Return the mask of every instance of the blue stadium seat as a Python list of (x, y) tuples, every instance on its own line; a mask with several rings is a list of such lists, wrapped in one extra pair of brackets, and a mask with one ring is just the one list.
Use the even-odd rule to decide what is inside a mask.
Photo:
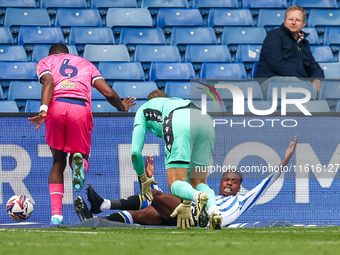
[(316, 61), (320, 63), (323, 62), (334, 62), (334, 57), (331, 48), (328, 46), (311, 46), (310, 48), (313, 55)]
[(6, 112), (14, 113), (18, 113), (19, 111), (19, 110), (15, 101), (1, 100), (0, 101), (0, 112), (5, 113), (5, 112), (8, 113)]
[[(315, 101), (311, 101), (304, 103), (303, 102), (303, 106), (311, 113), (324, 112), (331, 112), (330, 108), (326, 100), (313, 100)], [(294, 104), (287, 104), (286, 107), (286, 112), (298, 112), (302, 113), (300, 109)]]
[(237, 0), (208, 0), (210, 1), (202, 0), (192, 0), (192, 8), (239, 8), (239, 5)]
[(323, 38), (324, 45), (327, 45), (331, 47), (333, 52), (339, 52), (340, 46), (340, 27), (326, 27), (324, 33), (324, 40)]
[(38, 7), (35, 5), (37, 5), (35, 0), (1, 0), (0, 3), (0, 25), (3, 26), (3, 17), (6, 12), (6, 9), (10, 7), (19, 8), (19, 7), (26, 8), (34, 8)]
[(191, 82), (180, 82), (173, 81), (169, 82), (166, 82), (165, 85), (164, 91), (168, 96), (169, 97), (177, 97), (185, 99), (190, 99), (190, 90)]
[(108, 84), (113, 85), (111, 84), (115, 81), (145, 81), (144, 72), (140, 62), (100, 62), (98, 68), (99, 71)]
[(120, 34), (119, 44), (123, 44), (127, 46), (129, 50), (129, 51), (133, 52), (135, 50), (135, 46), (138, 44), (166, 44), (166, 41), (161, 29), (159, 28), (122, 28)]
[[(49, 50), (51, 46), (52, 45), (47, 45), (43, 44), (39, 45), (40, 44), (37, 44), (33, 46), (32, 57), (31, 61), (38, 62), (42, 59), (49, 56)], [(70, 54), (74, 55), (78, 55), (78, 53), (75, 46), (73, 45), (67, 45), (68, 49)]]
[(17, 104), (20, 111), (24, 111), (24, 108), (27, 100), (39, 100), (41, 99), (41, 95), (42, 85), (37, 81), (13, 81), (9, 83), (8, 96), (8, 100), (15, 101)]
[(308, 37), (305, 38), (308, 40), (308, 41), (310, 45), (320, 45), (320, 39), (316, 29), (313, 27), (305, 27), (301, 30), (304, 32), (309, 33)]
[(187, 45), (185, 52), (185, 62), (192, 62), (193, 65), (195, 69), (196, 70), (200, 69), (202, 63), (205, 62), (231, 62), (231, 57), (227, 46), (223, 45)]
[(101, 17), (99, 11), (96, 9), (74, 9), (64, 8), (60, 8), (56, 10), (55, 22), (55, 26), (61, 27), (64, 33), (64, 34), (68, 34), (70, 31), (70, 27), (101, 27), (102, 25)]
[(181, 57), (177, 47), (176, 46), (168, 45), (136, 45), (136, 50), (134, 54), (134, 61), (141, 62), (143, 67), (146, 72), (149, 68), (151, 62), (181, 62)]
[(247, 75), (246, 70), (243, 64), (241, 63), (202, 63), (202, 65), (200, 73), (200, 78), (211, 79), (222, 79), (239, 80), (243, 80), (247, 79)]
[[(242, 90), (245, 99), (249, 98), (248, 97), (248, 88), (252, 88), (252, 97), (253, 101), (259, 100), (263, 100), (263, 96), (261, 88), (258, 82), (254, 81), (236, 82), (231, 81), (227, 81), (223, 82), (221, 81), (217, 83), (220, 84), (228, 84), (236, 86)], [(225, 104), (227, 108), (232, 106), (233, 101), (233, 97), (231, 92), (229, 89), (223, 88), (216, 88), (216, 92), (217, 92), (221, 99)]]
[(125, 1), (119, 0), (92, 0), (91, 3), (91, 8), (95, 8), (97, 9), (104, 8), (108, 9), (109, 8), (119, 8), (123, 7), (128, 8), (137, 8), (137, 1), (135, 0), (123, 0)]
[(238, 43), (239, 44), (258, 44), (256, 45), (262, 44), (266, 36), (266, 30), (262, 27), (225, 27), (223, 30), (221, 43), (224, 45), (227, 45), (231, 53), (235, 53), (237, 48)]
[(259, 12), (257, 22), (257, 26), (260, 27), (265, 27), (267, 31), (273, 28), (279, 27), (282, 24), (285, 17), (285, 14), (286, 10), (284, 9), (260, 9)]
[(292, 0), (292, 5), (298, 5), (306, 9), (328, 8), (330, 9), (333, 8), (338, 8), (337, 0), (323, 0), (319, 1), (303, 0)]
[(257, 65), (258, 67), (258, 62), (255, 62), (252, 67), (251, 73), (251, 77), (253, 81), (254, 79), (255, 77), (256, 79), (257, 70), (258, 72)]
[(235, 26), (239, 27), (246, 26), (252, 26), (254, 25), (252, 16), (249, 10), (250, 9), (210, 9), (209, 13), (208, 22), (208, 26), (214, 28), (217, 34), (218, 34), (222, 33), (223, 27), (228, 26)]
[(210, 8), (239, 8), (238, 0), (208, 0), (210, 1), (202, 0), (193, 0), (192, 3), (192, 8), (195, 8), (200, 9), (200, 10), (204, 16), (208, 14)]
[[(208, 87), (200, 83), (195, 81), (185, 82), (172, 81), (170, 82), (166, 82), (165, 85), (164, 92), (170, 97), (177, 97), (186, 99), (197, 100), (201, 100), (202, 96), (202, 94), (207, 94), (205, 90), (206, 90), (214, 94)], [(211, 100), (211, 99), (208, 95), (207, 100)], [(217, 101), (217, 97), (214, 97), (216, 100)]]
[(5, 45), (0, 45), (0, 61), (27, 61), (27, 56), (23, 46)]
[(331, 110), (334, 111), (337, 103), (340, 99), (340, 82), (338, 81), (322, 81), (319, 93), (319, 99), (321, 100), (325, 100), (327, 101), (329, 105)]
[(243, 44), (237, 46), (235, 62), (242, 63), (244, 64), (247, 70), (251, 70), (254, 62), (258, 62), (261, 51), (262, 45), (243, 45)]
[(18, 32), (20, 26), (51, 26), (51, 24), (49, 16), (46, 10), (46, 9), (21, 8), (7, 8), (6, 11), (4, 19), (4, 26), (6, 26), (10, 27), (12, 33), (13, 32)]
[(3, 61), (1, 62), (0, 63), (0, 74), (1, 80), (37, 80), (38, 78), (36, 72), (36, 62), (11, 62)]
[(71, 27), (68, 40), (68, 44), (72, 45), (76, 45), (78, 51), (83, 51), (86, 44), (114, 44), (115, 40), (112, 32), (110, 28), (102, 27)]
[(199, 10), (197, 9), (189, 9), (169, 8), (161, 8), (158, 12), (156, 19), (156, 23), (157, 27), (162, 28), (164, 33), (166, 34), (170, 34), (172, 29), (172, 27), (183, 27), (181, 26), (190, 27), (202, 27), (203, 25), (203, 18)]
[(125, 45), (94, 45), (86, 44), (85, 47), (84, 51), (84, 55), (83, 57), (91, 62), (111, 61), (116, 62), (128, 62), (130, 61), (130, 57), (127, 49)]
[(119, 0), (92, 0), (91, 3), (91, 8), (98, 9), (101, 15), (102, 16), (106, 16), (108, 8), (137, 8), (137, 1), (135, 0), (123, 0), (125, 1)]
[(32, 8), (36, 8), (36, 1), (34, 0), (1, 0), (0, 3), (0, 7), (6, 7), (6, 8), (11, 7), (20, 8), (18, 7)]
[(340, 23), (340, 10), (338, 9), (311, 9), (309, 15), (308, 22), (308, 26), (311, 27), (315, 27), (319, 33), (325, 32), (324, 31), (325, 27), (330, 26), (338, 26)]
[(152, 16), (158, 15), (157, 14), (161, 7), (162, 8), (187, 8), (189, 7), (188, 2), (187, 0), (169, 0), (165, 1), (153, 0), (141, 0), (141, 8), (148, 8)]
[(92, 100), (106, 100), (105, 96), (98, 91), (95, 87), (91, 87), (91, 96)]
[(0, 27), (0, 44), (13, 44), (13, 38), (9, 27)]
[(40, 0), (40, 7), (43, 8), (83, 8), (87, 8), (87, 5), (86, 0)]
[(153, 0), (142, 0), (141, 4), (141, 8), (179, 8), (179, 7), (184, 8), (188, 8), (188, 1), (186, 0), (169, 0), (165, 1)]
[[(268, 100), (272, 100), (272, 92), (273, 88), (277, 88), (277, 97), (279, 102), (281, 99), (281, 88), (285, 87), (298, 88), (303, 88), (309, 90), (311, 94), (311, 100), (315, 100), (316, 98), (314, 88), (311, 82), (309, 81), (270, 81), (268, 87), (267, 94), (267, 98)], [(300, 99), (305, 97), (305, 94), (301, 93), (297, 93), (293, 92), (295, 93), (287, 93), (286, 96), (287, 99)]]
[(115, 107), (111, 105), (108, 101), (104, 100), (92, 100), (92, 104), (91, 111), (94, 113), (111, 112), (119, 112)]
[(0, 86), (0, 100), (4, 100), (4, 96), (2, 86)]
[(39, 100), (27, 100), (26, 103), (24, 110), (24, 112), (35, 113), (39, 113), (40, 109), (41, 101)]
[(191, 63), (172, 63), (156, 62), (152, 62), (150, 66), (149, 75), (149, 80), (151, 81), (155, 81), (159, 86), (163, 83), (165, 84), (166, 81), (176, 81), (174, 80), (182, 81), (186, 80), (187, 81), (191, 79), (195, 78), (195, 73), (193, 67)]
[(177, 45), (179, 48), (182, 53), (187, 45), (194, 44), (217, 44), (217, 40), (213, 28), (209, 27), (187, 27), (189, 28), (183, 27), (176, 27), (172, 29), (170, 44), (173, 45)]
[(322, 69), (323, 69), (325, 77), (325, 79), (340, 79), (340, 74), (339, 72), (340, 68), (340, 64), (339, 62), (335, 62), (333, 63), (321, 63), (319, 64)]
[(133, 105), (128, 112), (130, 112), (134, 113), (139, 109), (141, 105), (147, 102), (147, 100), (137, 100), (135, 101), (136, 105)]
[(340, 112), (340, 99), (338, 102), (337, 100), (336, 109), (335, 111), (337, 112)]
[(243, 8), (247, 8), (251, 9), (254, 8), (260, 9), (267, 8), (286, 8), (289, 6), (287, 2), (287, 0), (242, 0), (242, 4)]
[[(254, 18), (254, 22), (256, 26), (257, 23), (259, 18), (259, 12), (263, 9), (276, 9), (283, 8), (285, 9), (290, 6), (290, 0), (247, 0), (242, 0), (242, 4), (243, 8), (251, 9), (250, 10)], [(283, 18), (282, 20), (281, 24), (283, 22)]]
[(122, 99), (128, 96), (130, 97), (134, 97), (138, 100), (146, 100), (149, 94), (153, 91), (158, 89), (158, 88), (155, 82), (114, 82), (112, 87)]
[[(215, 102), (212, 100), (208, 100), (207, 98), (206, 105), (206, 109), (208, 113), (220, 113), (227, 112), (227, 109), (223, 101), (222, 102), (222, 106), (220, 102), (216, 100)], [(191, 100), (195, 103), (200, 107), (202, 107), (201, 103), (203, 102), (200, 100)]]
[(30, 51), (32, 50), (34, 45), (39, 44), (47, 44), (60, 43), (64, 43), (64, 37), (62, 31), (59, 27), (37, 27), (23, 26), (19, 28), (18, 41), (18, 45), (22, 45), (24, 46), (26, 51)]
[(50, 16), (54, 16), (56, 14), (56, 10), (59, 8), (87, 8), (87, 4), (86, 0), (40, 0), (40, 7), (43, 8), (47, 9)]
[(109, 8), (107, 12), (106, 19), (106, 27), (109, 27), (113, 29), (114, 33), (119, 34), (122, 27), (153, 27), (153, 25), (152, 18), (150, 13), (147, 9), (137, 8)]

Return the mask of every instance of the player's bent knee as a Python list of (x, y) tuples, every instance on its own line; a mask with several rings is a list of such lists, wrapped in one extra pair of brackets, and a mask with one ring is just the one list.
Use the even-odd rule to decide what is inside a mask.
[(158, 190), (152, 189), (151, 190), (152, 194), (154, 198), (154, 199), (160, 197), (163, 193)]

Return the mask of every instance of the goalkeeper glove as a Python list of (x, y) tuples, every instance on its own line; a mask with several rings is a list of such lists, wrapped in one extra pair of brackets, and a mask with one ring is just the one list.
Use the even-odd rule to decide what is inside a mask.
[(178, 205), (175, 209), (170, 216), (171, 217), (173, 218), (177, 216), (177, 228), (180, 229), (180, 228), (185, 229), (189, 229), (191, 228), (189, 227), (194, 225), (194, 223), (191, 210), (191, 201), (189, 200), (183, 200), (183, 202)]
[(149, 178), (147, 177), (145, 173), (141, 174), (143, 175), (138, 175), (139, 180), (141, 184), (141, 195), (144, 202), (145, 200), (145, 195), (149, 201), (151, 201), (153, 200), (153, 196), (151, 191), (150, 186), (152, 184), (156, 185), (157, 183), (158, 182), (151, 178)]

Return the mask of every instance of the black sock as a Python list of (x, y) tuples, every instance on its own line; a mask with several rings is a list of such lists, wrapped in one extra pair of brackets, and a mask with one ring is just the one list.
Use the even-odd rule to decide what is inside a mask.
[(125, 223), (125, 219), (122, 215), (118, 213), (115, 213), (108, 216), (103, 217), (107, 219), (109, 219), (107, 220), (121, 222)]
[(141, 207), (142, 200), (139, 194), (134, 196), (131, 196), (126, 199), (115, 200), (111, 200), (111, 205), (110, 209), (127, 210), (139, 210)]

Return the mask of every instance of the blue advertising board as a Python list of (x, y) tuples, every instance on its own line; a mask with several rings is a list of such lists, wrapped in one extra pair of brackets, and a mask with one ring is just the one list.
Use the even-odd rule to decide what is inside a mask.
[[(340, 213), (339, 186), (340, 142), (340, 119), (336, 116), (309, 117), (295, 116), (268, 116), (264, 117), (236, 116), (214, 116), (216, 140), (207, 183), (218, 193), (220, 179), (225, 166), (237, 167), (243, 174), (241, 193), (244, 193), (256, 186), (269, 172), (283, 160), (285, 151), (295, 135), (298, 135), (298, 146), (289, 164), (281, 176), (255, 206), (239, 218), (236, 222), (276, 221), (280, 220), (298, 224), (339, 224)], [(6, 202), (13, 194), (25, 194), (34, 201), (34, 211), (29, 221), (33, 222), (50, 223), (50, 199), (48, 187), (48, 178), (52, 163), (52, 155), (45, 141), (45, 125), (37, 130), (28, 125), (27, 117), (0, 117), (0, 224), (14, 222), (6, 213)], [(101, 196), (111, 199), (118, 199), (139, 193), (139, 186), (136, 175), (133, 169), (130, 156), (133, 120), (132, 116), (94, 117), (91, 152), (89, 160), (90, 167), (85, 182), (90, 183)], [(148, 132), (143, 152), (144, 156), (152, 155), (155, 159), (155, 177), (164, 192), (169, 192), (165, 173), (163, 140)], [(85, 189), (79, 192), (73, 191), (71, 183), (71, 170), (68, 166), (64, 171), (65, 191), (63, 202), (64, 224), (75, 224), (80, 221), (74, 210), (73, 201), (79, 195), (86, 199)], [(102, 212), (101, 216), (108, 214)]]

